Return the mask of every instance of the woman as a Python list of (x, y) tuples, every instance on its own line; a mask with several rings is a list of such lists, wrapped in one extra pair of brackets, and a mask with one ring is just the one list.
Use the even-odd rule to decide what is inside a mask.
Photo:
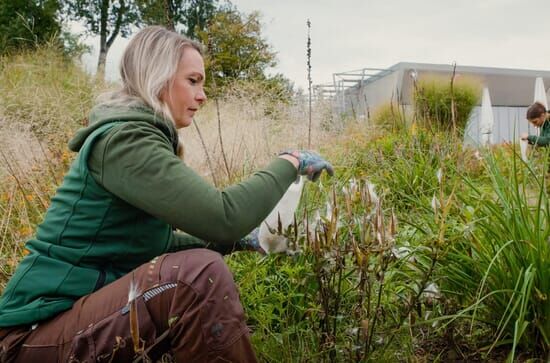
[(527, 120), (534, 126), (541, 129), (540, 135), (530, 135), (527, 133), (523, 133), (520, 135), (520, 139), (528, 141), (528, 143), (532, 145), (543, 146), (548, 146), (550, 143), (550, 122), (547, 122), (549, 116), (547, 111), (544, 105), (539, 102), (534, 102), (528, 109), (526, 115)]
[(217, 251), (225, 253), (237, 248), (255, 248), (258, 242), (251, 237), (242, 238), (261, 223), (299, 174), (315, 180), (324, 169), (332, 175), (332, 166), (315, 153), (300, 151), (283, 153), (265, 168), (244, 181), (220, 191), (206, 183), (177, 157), (179, 145), (176, 130), (190, 125), (194, 115), (206, 99), (203, 89), (205, 74), (200, 45), (161, 27), (149, 27), (139, 32), (128, 45), (121, 62), (122, 89), (105, 98), (90, 114), (90, 126), (79, 130), (68, 146), (78, 155), (57, 192), (35, 237), (26, 243), (30, 253), (21, 262), (0, 298), (0, 361), (19, 362), (111, 361), (122, 362), (146, 355), (153, 359), (170, 350), (178, 362), (232, 361), (237, 362), (255, 361), (238, 293), (230, 272)]

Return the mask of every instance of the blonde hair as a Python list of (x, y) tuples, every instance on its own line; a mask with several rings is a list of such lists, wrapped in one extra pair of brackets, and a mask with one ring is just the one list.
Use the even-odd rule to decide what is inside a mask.
[(160, 98), (161, 93), (172, 81), (177, 71), (178, 65), (186, 48), (196, 49), (202, 56), (203, 50), (200, 44), (172, 31), (160, 26), (150, 26), (141, 30), (132, 38), (124, 52), (120, 64), (120, 74), (122, 81), (122, 87), (116, 91), (103, 94), (98, 97), (98, 104), (102, 106), (146, 106), (152, 109), (156, 114), (160, 114), (165, 119), (170, 120), (173, 124), (174, 120), (168, 107)]

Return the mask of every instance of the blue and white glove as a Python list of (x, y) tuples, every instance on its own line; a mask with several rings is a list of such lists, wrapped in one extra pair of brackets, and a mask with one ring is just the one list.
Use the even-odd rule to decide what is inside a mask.
[(302, 150), (288, 150), (283, 152), (278, 155), (289, 155), (294, 157), (299, 161), (298, 172), (299, 175), (304, 175), (311, 181), (317, 181), (324, 169), (330, 175), (328, 176), (333, 176), (334, 172), (332, 165), (318, 154), (312, 151)]
[(260, 245), (258, 237), (259, 235), (259, 227), (254, 229), (254, 230), (244, 237), (237, 241), (238, 249), (248, 251), (255, 251), (263, 255), (267, 253)]

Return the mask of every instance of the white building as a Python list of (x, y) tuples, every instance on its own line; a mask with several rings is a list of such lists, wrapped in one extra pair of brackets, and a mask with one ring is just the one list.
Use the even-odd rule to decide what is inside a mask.
[[(387, 69), (378, 69), (368, 68), (333, 74), (333, 84), (316, 86), (316, 92), (322, 96), (331, 96), (334, 101), (335, 110), (340, 113), (353, 113), (356, 117), (368, 119), (378, 106), (392, 102), (396, 102), (411, 110), (412, 105), (414, 88), (413, 79), (421, 80), (427, 76), (439, 76), (448, 77), (450, 82), (453, 72), (453, 65), (414, 63), (405, 63), (401, 62)], [(477, 79), (483, 87), (489, 88), (494, 118), (493, 142), (498, 143), (511, 140), (522, 132), (527, 131), (530, 126), (525, 119), (526, 108), (533, 102), (534, 96), (535, 78), (541, 77), (545, 85), (550, 86), (550, 71), (464, 66), (457, 65), (455, 71), (455, 77), (464, 76)], [(479, 140), (479, 120), (481, 112), (480, 104), (472, 111), (466, 133), (466, 138), (471, 138), (474, 142)], [(548, 87), (545, 90), (548, 97)], [(535, 133), (531, 128), (530, 133)]]

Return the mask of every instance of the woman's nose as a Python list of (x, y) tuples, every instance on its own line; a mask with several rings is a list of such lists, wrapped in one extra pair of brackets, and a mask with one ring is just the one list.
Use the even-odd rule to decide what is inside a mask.
[(207, 98), (206, 93), (205, 95), (204, 89), (202, 89), (197, 93), (196, 98), (196, 100), (201, 104), (205, 102)]

